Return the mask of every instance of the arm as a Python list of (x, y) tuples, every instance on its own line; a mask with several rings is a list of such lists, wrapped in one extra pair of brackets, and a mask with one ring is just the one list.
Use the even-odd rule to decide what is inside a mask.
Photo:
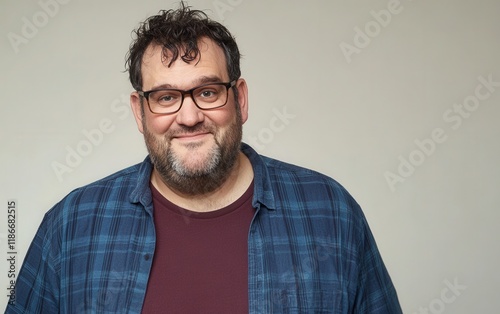
[(376, 243), (366, 221), (363, 216), (363, 222), (364, 230), (359, 247), (360, 260), (359, 261), (358, 286), (354, 308), (354, 313), (359, 314), (363, 313), (370, 314), (380, 313), (381, 314), (401, 314), (402, 312), (398, 299), (396, 291), (378, 250)]

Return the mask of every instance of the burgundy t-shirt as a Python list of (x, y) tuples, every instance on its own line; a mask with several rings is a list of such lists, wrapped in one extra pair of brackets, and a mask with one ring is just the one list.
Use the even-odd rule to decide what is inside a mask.
[(166, 199), (151, 185), (156, 233), (156, 247), (142, 313), (214, 313), (223, 314), (248, 313), (248, 251), (247, 246), (249, 227), (255, 211), (251, 204), (253, 193), (253, 182), (244, 194), (232, 204), (216, 211), (199, 213), (187, 210), (177, 206)]

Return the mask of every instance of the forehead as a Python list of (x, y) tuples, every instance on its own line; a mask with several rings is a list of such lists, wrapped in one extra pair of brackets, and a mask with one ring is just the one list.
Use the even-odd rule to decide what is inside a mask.
[(229, 80), (227, 71), (226, 60), (223, 50), (213, 41), (207, 38), (203, 38), (198, 41), (199, 54), (196, 59), (188, 63), (182, 60), (181, 57), (185, 51), (180, 49), (178, 58), (169, 66), (172, 55), (172, 51), (168, 51), (165, 57), (162, 45), (150, 44), (146, 50), (143, 57), (141, 70), (143, 81), (143, 90), (148, 90), (160, 87), (185, 88), (193, 87), (197, 80), (208, 77), (216, 77), (223, 81)]

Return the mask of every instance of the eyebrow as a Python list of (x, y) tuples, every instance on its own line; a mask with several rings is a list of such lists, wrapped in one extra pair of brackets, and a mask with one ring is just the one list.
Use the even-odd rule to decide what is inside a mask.
[[(206, 84), (211, 83), (217, 83), (222, 82), (221, 78), (215, 75), (213, 76), (202, 76), (192, 81), (192, 88), (197, 86)], [(166, 83), (164, 84), (157, 85), (150, 89), (151, 90), (166, 89), (179, 89), (178, 86)]]

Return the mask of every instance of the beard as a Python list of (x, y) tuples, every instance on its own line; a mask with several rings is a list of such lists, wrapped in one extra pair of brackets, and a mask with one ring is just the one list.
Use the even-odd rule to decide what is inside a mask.
[[(221, 133), (218, 127), (211, 125), (201, 124), (190, 127), (182, 126), (175, 130), (170, 130), (161, 137), (155, 136), (147, 127), (143, 115), (143, 126), (145, 142), (152, 162), (162, 181), (170, 188), (187, 195), (201, 195), (215, 191), (227, 180), (237, 160), (240, 150), (242, 138), (242, 120), (241, 113), (237, 104), (236, 116), (225, 133)], [(184, 159), (172, 146), (172, 138), (179, 134), (188, 134), (196, 132), (207, 132), (213, 135), (214, 145), (206, 152), (198, 152), (197, 148), (202, 144), (190, 143), (184, 146), (190, 152), (184, 154)]]

